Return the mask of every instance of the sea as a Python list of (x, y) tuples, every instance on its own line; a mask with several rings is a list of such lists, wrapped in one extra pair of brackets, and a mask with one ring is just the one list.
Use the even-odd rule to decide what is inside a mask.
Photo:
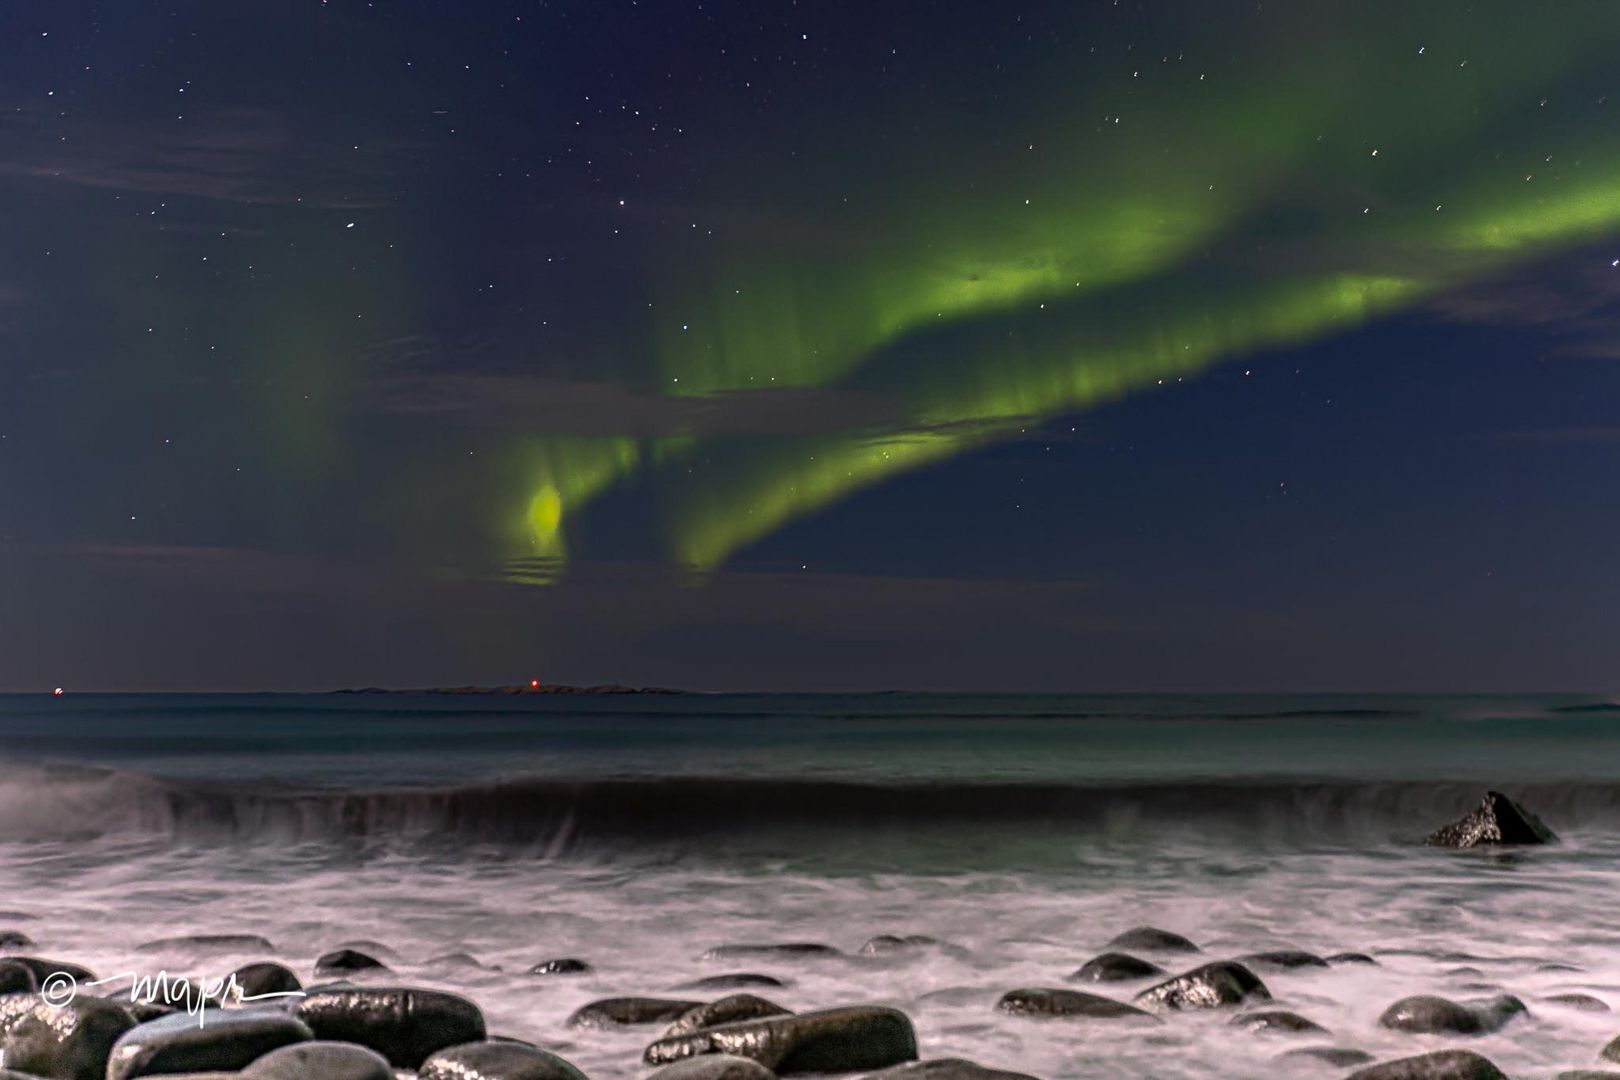
[[(1339, 1076), (1347, 1070), (1279, 1055), (1302, 1046), (1347, 1046), (1383, 1059), (1463, 1045), (1519, 1078), (1598, 1066), (1597, 1051), (1620, 1031), (1620, 1014), (1551, 999), (1579, 993), (1620, 1010), (1620, 706), (1592, 696), (1140, 695), (98, 695), (0, 696), (0, 927), (27, 935), (31, 953), (114, 973), (220, 976), (247, 960), (281, 959), (308, 980), (317, 955), (355, 942), (393, 970), (359, 980), (436, 987), (471, 997), (497, 1032), (555, 1049), (593, 1078), (646, 1076), (640, 1053), (662, 1028), (575, 1029), (565, 1020), (586, 1001), (628, 995), (707, 1000), (724, 993), (679, 989), (697, 977), (742, 971), (773, 975), (786, 985), (754, 991), (793, 1011), (847, 1004), (892, 1004), (914, 1021), (923, 1058), (958, 1057), (1043, 1078)], [(1072, 987), (1128, 1000), (1148, 983), (1077, 985), (1065, 980), (1120, 932), (1145, 924), (1176, 931), (1200, 945), (1199, 956), (1147, 956), (1170, 970), (1271, 949), (1366, 953), (1378, 962), (1260, 972), (1278, 1005), (1308, 1016), (1328, 1033), (1267, 1036), (1235, 1023), (1232, 1010), (1180, 1014), (1159, 1025), (1006, 1016), (995, 1003), (1013, 988)], [(1499, 1032), (1469, 1039), (1390, 1032), (1377, 1019), (1394, 1000), (1420, 992), (1464, 1000), (1511, 992), (1529, 1009)], [(1540, 816), (1562, 842), (1512, 850), (1436, 850), (1422, 837), (1477, 805), (1488, 789), (1506, 793)], [(222, 933), (263, 935), (273, 953), (139, 949), (153, 938)], [(842, 956), (704, 960), (716, 945), (790, 942), (826, 943)], [(861, 945), (879, 935), (928, 935), (940, 944), (869, 956)], [(579, 976), (528, 974), (539, 962), (566, 956), (591, 965)]]

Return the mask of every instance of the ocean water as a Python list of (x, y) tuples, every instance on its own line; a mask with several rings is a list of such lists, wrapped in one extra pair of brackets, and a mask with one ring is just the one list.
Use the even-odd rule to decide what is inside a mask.
[[(701, 975), (759, 970), (790, 984), (758, 992), (793, 1010), (853, 1003), (892, 1003), (913, 1017), (924, 1057), (963, 1057), (1044, 1077), (1329, 1076), (1347, 1071), (1275, 1059), (1296, 1046), (1353, 1046), (1383, 1058), (1466, 1044), (1520, 1078), (1597, 1065), (1597, 1050), (1620, 1031), (1620, 1012), (1594, 1014), (1546, 999), (1581, 992), (1620, 1008), (1620, 708), (1582, 697), (681, 696), (677, 697), (87, 696), (0, 698), (0, 924), (30, 935), (35, 953), (111, 972), (221, 974), (260, 955), (137, 952), (144, 941), (186, 933), (261, 933), (304, 976), (318, 954), (350, 941), (379, 942), (397, 980), (463, 992), (482, 1006), (495, 1032), (539, 1041), (599, 1078), (646, 1075), (639, 1054), (661, 1028), (573, 1031), (563, 1021), (589, 999), (625, 995), (713, 998), (675, 988)], [(1012, 1018), (993, 1009), (1014, 987), (1057, 986), (1118, 932), (1146, 923), (1187, 934), (1211, 960), (1274, 948), (1370, 952), (1379, 964), (1261, 973), (1277, 1001), (1329, 1028), (1331, 1036), (1262, 1036), (1233, 1025), (1231, 1013), (1172, 1016), (1164, 1025)], [(1416, 841), (1471, 808), (1489, 787), (1513, 794), (1562, 836), (1561, 845), (1503, 853), (1437, 851)], [(1530, 1010), (1497, 1034), (1469, 1040), (1397, 1034), (1376, 1025), (1385, 1006), (1410, 993), (1472, 998), (1515, 993)], [(703, 961), (703, 952), (722, 943), (822, 941), (850, 955), (807, 961)], [(863, 940), (883, 933), (930, 935), (954, 946), (880, 958), (857, 954)], [(588, 960), (590, 975), (536, 978), (527, 968), (555, 956)], [(1128, 1000), (1144, 983), (1076, 987)], [(477, 968), (432, 960), (455, 951), (473, 954)], [(1151, 956), (1176, 971), (1195, 961)]]

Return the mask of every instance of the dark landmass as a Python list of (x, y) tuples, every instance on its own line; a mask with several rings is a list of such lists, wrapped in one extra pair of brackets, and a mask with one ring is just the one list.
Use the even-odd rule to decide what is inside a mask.
[(372, 687), (333, 690), (335, 694), (416, 695), (666, 695), (683, 694), (689, 691), (660, 687), (634, 687), (617, 684), (602, 684), (590, 686), (580, 686), (556, 684), (526, 685), (521, 684), (502, 686), (468, 686), (397, 689)]

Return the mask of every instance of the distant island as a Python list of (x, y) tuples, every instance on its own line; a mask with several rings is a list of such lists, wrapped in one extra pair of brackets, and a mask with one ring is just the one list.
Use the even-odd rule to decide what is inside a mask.
[(532, 682), (528, 684), (489, 686), (468, 685), (464, 686), (405, 689), (374, 687), (340, 689), (331, 692), (337, 694), (416, 695), (671, 695), (688, 693), (683, 690), (660, 687), (635, 687), (618, 684), (604, 684), (584, 686)]

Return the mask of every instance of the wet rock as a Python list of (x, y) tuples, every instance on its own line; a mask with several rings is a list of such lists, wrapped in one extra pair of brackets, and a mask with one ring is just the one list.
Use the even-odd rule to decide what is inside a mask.
[(14, 929), (0, 930), (0, 949), (32, 948), (34, 943), (30, 937), (22, 932)]
[(298, 1004), (296, 1014), (320, 1039), (358, 1043), (378, 1052), (399, 1068), (416, 1069), (428, 1055), (450, 1046), (484, 1040), (486, 1033), (484, 1018), (478, 1007), (464, 997), (439, 991), (405, 987), (384, 988), (356, 987), (313, 990)]
[(1359, 964), (1364, 965), (1377, 965), (1378, 961), (1371, 956), (1361, 952), (1342, 952), (1325, 957), (1326, 961), (1329, 965)]
[(31, 993), (38, 990), (38, 980), (33, 970), (27, 965), (9, 959), (0, 961), (0, 994), (17, 993)]
[(790, 1011), (766, 999), (748, 993), (740, 993), (724, 997), (712, 1002), (696, 1006), (679, 1015), (664, 1033), (665, 1038), (687, 1034), (701, 1029), (738, 1021), (760, 1019), (773, 1016), (790, 1015)]
[(128, 1011), (113, 1001), (82, 995), (59, 1007), (48, 1006), (38, 994), (32, 992), (0, 995), (0, 1057), (6, 1068), (56, 1080), (100, 1080), (106, 1072), (108, 1059), (118, 1039), (137, 1024)]
[(1142, 991), (1133, 1000), (1156, 1007), (1173, 1009), (1208, 1008), (1242, 1004), (1251, 999), (1270, 1000), (1271, 995), (1262, 981), (1247, 967), (1232, 961), (1221, 961), (1202, 966)]
[(425, 1060), (417, 1072), (418, 1080), (585, 1080), (584, 1075), (572, 1064), (560, 1056), (530, 1044), (507, 1040), (491, 1040), (463, 1044), (438, 1051)]
[(1067, 977), (1070, 982), (1115, 982), (1136, 980), (1165, 974), (1165, 968), (1122, 952), (1107, 952), (1096, 956)]
[(1382, 1063), (1352, 1073), (1346, 1080), (1509, 1080), (1490, 1060), (1469, 1051), (1454, 1050), (1443, 1050)]
[(1620, 1063), (1620, 1036), (1619, 1035), (1607, 1044), (1599, 1053), (1600, 1058), (1607, 1061)]
[(466, 952), (454, 952), (433, 957), (424, 962), (426, 966), (446, 968), (482, 968), (483, 966), (477, 958)]
[(1438, 996), (1420, 995), (1402, 999), (1391, 1005), (1379, 1018), (1379, 1024), (1386, 1028), (1410, 1033), (1479, 1035), (1497, 1031), (1515, 1016), (1527, 1012), (1523, 1003), (1510, 995), (1502, 995), (1480, 1002), (1458, 1003)]
[(620, 997), (593, 1001), (577, 1009), (566, 1021), (568, 1027), (603, 1028), (671, 1022), (690, 1010), (704, 1004), (696, 1001), (635, 997)]
[(1326, 1028), (1296, 1013), (1285, 1010), (1266, 1010), (1242, 1015), (1232, 1021), (1233, 1026), (1240, 1026), (1255, 1032), (1296, 1034), (1305, 1033), (1328, 1033)]
[(32, 972), (39, 985), (44, 986), (51, 975), (59, 972), (69, 976), (80, 985), (88, 984), (96, 981), (96, 976), (87, 968), (67, 962), (23, 955), (7, 957), (7, 961), (24, 965)]
[(647, 1080), (774, 1080), (776, 1074), (753, 1059), (727, 1054), (706, 1054), (685, 1059), (663, 1067), (650, 1074)]
[(1584, 969), (1575, 965), (1559, 962), (1550, 962), (1538, 965), (1535, 971), (1543, 973), (1581, 973)]
[(869, 1074), (864, 1080), (1036, 1080), (1026, 1074), (994, 1069), (966, 1059), (945, 1058), (922, 1061), (896, 1066)]
[(660, 1065), (702, 1054), (725, 1053), (750, 1058), (780, 1074), (805, 1073), (838, 1073), (874, 1070), (917, 1059), (916, 1037), (910, 1020), (900, 1011), (887, 1007), (858, 1006), (731, 1023), (672, 1038), (661, 1039), (648, 1047), (643, 1058), (649, 1064)]
[(230, 975), (223, 990), (221, 1004), (225, 1007), (233, 1007), (265, 1001), (274, 1002), (296, 994), (303, 989), (301, 982), (290, 968), (275, 962), (266, 961), (247, 964), (237, 968)]
[(401, 958), (398, 953), (388, 945), (377, 941), (366, 939), (344, 941), (335, 946), (335, 950), (353, 950), (380, 958), (385, 961), (397, 961)]
[(1297, 950), (1277, 950), (1251, 954), (1239, 958), (1240, 962), (1250, 966), (1276, 971), (1289, 970), (1311, 967), (1327, 967), (1329, 962), (1314, 954)]
[(839, 957), (844, 955), (840, 950), (824, 944), (814, 943), (779, 943), (775, 944), (744, 944), (724, 945), (708, 950), (701, 958), (705, 960), (736, 959), (795, 959)]
[(1307, 1060), (1320, 1062), (1338, 1068), (1343, 1068), (1367, 1063), (1374, 1060), (1372, 1055), (1358, 1049), (1334, 1047), (1310, 1047), (1291, 1050), (1279, 1055), (1276, 1060), (1285, 1062)]
[(231, 1011), (207, 1009), (199, 1015), (180, 1011), (136, 1026), (123, 1033), (113, 1048), (106, 1067), (106, 1080), (125, 1080), (157, 1074), (240, 1070), (269, 1052), (294, 1043), (309, 1041), (313, 1036), (309, 1027), (284, 1012), (264, 1009)]
[(1444, 826), (1427, 837), (1425, 844), (1454, 848), (1470, 848), (1483, 845), (1526, 845), (1556, 843), (1559, 839), (1534, 814), (1499, 792), (1489, 791), (1477, 808), (1454, 823)]
[(1107, 943), (1107, 948), (1122, 951), (1145, 951), (1195, 953), (1201, 951), (1194, 943), (1179, 934), (1152, 927), (1137, 927), (1119, 935)]
[(1610, 1011), (1610, 1007), (1603, 1001), (1591, 995), (1582, 993), (1567, 993), (1548, 996), (1540, 999), (1544, 1002), (1572, 1008), (1583, 1012), (1602, 1013)]
[(209, 954), (250, 952), (271, 953), (277, 951), (272, 943), (260, 935), (246, 934), (200, 934), (178, 936), (150, 941), (136, 947), (136, 951), (142, 953), (205, 953)]
[(372, 1050), (352, 1043), (313, 1041), (284, 1046), (254, 1060), (240, 1072), (240, 1080), (394, 1080), (394, 1071), (387, 1060)]
[(1620, 1072), (1596, 1070), (1574, 1070), (1561, 1072), (1556, 1076), (1554, 1080), (1620, 1080)]
[(680, 985), (676, 989), (687, 990), (719, 990), (755, 987), (766, 987), (781, 988), (787, 985), (782, 980), (769, 975), (753, 973), (731, 973), (700, 978)]
[(131, 1001), (126, 998), (116, 1001), (127, 1010), (138, 1024), (156, 1020), (172, 1014), (177, 1011), (173, 1005), (158, 1002), (141, 1000)]
[(380, 960), (370, 954), (347, 948), (340, 948), (317, 958), (314, 970), (316, 977), (324, 977), (364, 972), (389, 973), (390, 969)]
[(584, 961), (573, 958), (558, 958), (543, 961), (536, 964), (527, 971), (529, 975), (565, 975), (589, 973), (594, 969)]
[(1143, 1010), (1122, 1002), (1099, 995), (1064, 989), (1042, 988), (1024, 988), (1008, 992), (996, 1004), (996, 1010), (1013, 1015), (1036, 1017), (1084, 1017), (1106, 1019), (1125, 1017), (1145, 1017), (1150, 1015)]
[(884, 934), (873, 937), (862, 944), (858, 950), (859, 954), (868, 956), (910, 952), (921, 948), (940, 944), (939, 940), (927, 935), (903, 935)]

